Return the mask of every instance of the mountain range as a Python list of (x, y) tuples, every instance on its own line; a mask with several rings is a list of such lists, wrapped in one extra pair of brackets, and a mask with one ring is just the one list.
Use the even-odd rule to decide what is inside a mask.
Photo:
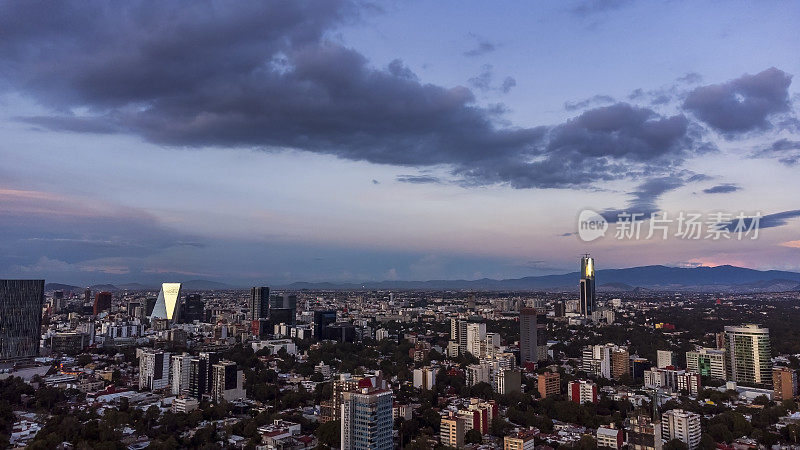
[[(687, 268), (653, 265), (630, 268), (598, 270), (595, 275), (599, 292), (667, 291), (744, 292), (776, 292), (800, 290), (800, 273), (774, 270), (763, 271), (726, 265), (711, 267), (697, 267)], [(273, 287), (277, 289), (299, 290), (303, 289), (318, 290), (464, 290), (487, 291), (572, 291), (578, 288), (579, 272), (556, 275), (536, 276), (499, 280), (486, 278), (475, 280), (384, 281), (339, 283), (323, 282), (299, 282)], [(191, 280), (183, 282), (185, 290), (226, 290), (243, 288), (219, 282), (206, 280)], [(159, 286), (148, 286), (136, 283), (112, 285), (108, 284), (89, 286), (93, 290), (119, 291), (126, 290), (157, 290)], [(48, 282), (46, 290), (60, 290), (83, 291), (83, 287)]]
[[(763, 271), (726, 265), (711, 267), (697, 267), (687, 268), (652, 265), (631, 268), (596, 270), (596, 281), (599, 291), (668, 290), (698, 291), (769, 292), (800, 290), (800, 273), (774, 270)], [(295, 283), (285, 287), (289, 289), (333, 289), (344, 290), (367, 289), (451, 290), (532, 291), (560, 291), (577, 289), (580, 276), (578, 272), (557, 275), (533, 276), (514, 279), (442, 280), (418, 281), (391, 281), (337, 284), (331, 283)]]

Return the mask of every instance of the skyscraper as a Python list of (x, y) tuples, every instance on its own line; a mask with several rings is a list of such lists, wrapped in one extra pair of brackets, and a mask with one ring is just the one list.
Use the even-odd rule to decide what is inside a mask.
[(200, 294), (191, 294), (186, 296), (184, 306), (184, 310), (181, 316), (184, 323), (191, 323), (196, 320), (202, 323), (205, 319), (204, 302)]
[(729, 368), (732, 381), (761, 384), (772, 384), (772, 376), (771, 349), (768, 329), (752, 324), (737, 326), (726, 326), (724, 330), (726, 335), (726, 349), (729, 360)]
[(264, 286), (262, 287), (251, 287), (251, 297), (249, 306), (250, 308), (250, 321), (257, 321), (260, 319), (267, 319), (269, 312), (269, 307), (270, 291), (269, 287)]
[(166, 319), (172, 322), (180, 320), (180, 307), (179, 300), (181, 289), (181, 283), (162, 283), (162, 286), (150, 317), (152, 319)]
[(535, 308), (523, 308), (520, 313), (520, 359), (523, 366), (529, 363), (535, 363), (538, 361), (537, 352), (537, 314)]
[(327, 338), (326, 329), (328, 325), (335, 323), (337, 318), (337, 314), (335, 310), (327, 310), (323, 311), (314, 311), (314, 337), (319, 340), (325, 339)]
[(44, 299), (44, 280), (0, 280), (0, 361), (6, 361), (31, 358), (38, 356), (42, 310)]
[(189, 395), (198, 399), (201, 399), (203, 395), (212, 392), (214, 381), (212, 374), (213, 365), (219, 362), (220, 358), (217, 353), (209, 352), (202, 352), (196, 357), (191, 359), (190, 363), (189, 384)]
[(340, 449), (345, 450), (391, 450), (393, 446), (393, 394), (391, 390), (373, 387), (370, 379), (366, 378), (359, 381), (358, 390), (342, 392), (341, 418), (341, 442)]
[(595, 299), (596, 295), (595, 290), (595, 268), (593, 258), (586, 254), (581, 259), (580, 299), (580, 311), (582, 316), (586, 317), (590, 317), (595, 310)]
[(112, 302), (112, 292), (98, 292), (95, 297), (93, 308), (93, 315), (97, 315), (101, 312), (110, 309)]

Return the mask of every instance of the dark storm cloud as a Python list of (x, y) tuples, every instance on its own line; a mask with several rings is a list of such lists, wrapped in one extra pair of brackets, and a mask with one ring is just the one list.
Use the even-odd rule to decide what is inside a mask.
[(438, 177), (426, 175), (400, 175), (396, 177), (397, 181), (405, 183), (420, 184), (440, 183), (441, 181)]
[[(790, 220), (800, 217), (800, 210), (790, 210), (782, 212), (764, 215), (758, 220), (757, 227), (759, 229), (764, 229), (778, 227), (788, 224)], [(754, 218), (752, 217), (746, 217), (740, 222), (737, 218), (727, 223), (727, 226), (722, 227), (730, 232), (734, 232), (738, 226), (743, 226), (746, 230), (754, 226), (753, 222)]]
[(735, 192), (741, 190), (740, 186), (734, 184), (726, 183), (727, 184), (722, 184), (714, 186), (709, 188), (703, 189), (702, 193), (711, 194), (719, 194), (730, 193)]
[(797, 141), (784, 138), (774, 142), (769, 146), (754, 152), (752, 156), (756, 158), (774, 158), (783, 164), (789, 166), (795, 166), (800, 160), (800, 141)]
[(625, 209), (607, 209), (600, 213), (609, 223), (616, 223), (619, 219), (621, 214), (641, 214), (638, 220), (644, 220), (649, 219), (652, 213), (659, 211), (657, 201), (666, 193), (684, 186), (689, 181), (681, 176), (670, 176), (649, 179), (639, 185), (635, 191), (631, 193), (631, 199)]
[(494, 158), (472, 167), (456, 168), (455, 173), (464, 176), (467, 184), (488, 184), (504, 182), (516, 188), (547, 188), (577, 186), (588, 186), (595, 182), (668, 173), (686, 157), (702, 149), (689, 132), (689, 121), (682, 115), (664, 117), (647, 108), (642, 108), (623, 103), (592, 109), (560, 125), (541, 129), (542, 135), (541, 143), (527, 158)]
[(725, 83), (709, 85), (696, 88), (690, 92), (684, 101), (683, 108), (694, 113), (699, 119), (718, 131), (727, 134), (741, 133), (761, 129), (767, 129), (772, 126), (767, 119), (772, 115), (787, 111), (791, 108), (788, 91), (793, 76), (773, 67), (754, 75), (745, 75)]
[(475, 47), (463, 53), (466, 57), (475, 57), (490, 53), (496, 50), (497, 45), (491, 42), (486, 38), (470, 32), (469, 37), (475, 41)]
[[(450, 88), (424, 83), (398, 59), (383, 68), (373, 68), (361, 53), (325, 39), (326, 33), (359, 15), (359, 6), (341, 0), (209, 3), (131, 2), (110, 5), (96, 2), (42, 4), (31, 2), (11, 2), (0, 4), (0, 56), (5, 64), (2, 76), (7, 87), (33, 97), (56, 112), (51, 116), (24, 119), (41, 127), (80, 132), (119, 132), (139, 135), (151, 142), (178, 147), (239, 147), (271, 150), (288, 148), (333, 155), (346, 159), (414, 167), (448, 165), (464, 185), (507, 184), (516, 188), (583, 187), (600, 181), (663, 176), (705, 147), (685, 115), (662, 116), (651, 109), (620, 103), (590, 109), (561, 124), (525, 128), (503, 125), (504, 106), (480, 107), (469, 89), (459, 86)], [(490, 66), (472, 81), (477, 89), (507, 92), (517, 82), (509, 76), (498, 86), (493, 85)]]

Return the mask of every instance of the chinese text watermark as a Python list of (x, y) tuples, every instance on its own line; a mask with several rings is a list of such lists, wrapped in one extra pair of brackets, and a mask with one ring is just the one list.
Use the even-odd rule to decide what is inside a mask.
[(705, 214), (694, 212), (679, 212), (673, 215), (663, 211), (648, 213), (617, 212), (612, 215), (599, 213), (588, 208), (580, 212), (578, 218), (578, 235), (581, 240), (588, 242), (605, 236), (613, 225), (613, 238), (620, 240), (658, 239), (665, 240), (672, 238), (686, 240), (720, 240), (731, 239), (738, 240), (758, 238), (760, 221), (762, 217), (761, 212), (749, 215), (744, 213), (714, 212)]

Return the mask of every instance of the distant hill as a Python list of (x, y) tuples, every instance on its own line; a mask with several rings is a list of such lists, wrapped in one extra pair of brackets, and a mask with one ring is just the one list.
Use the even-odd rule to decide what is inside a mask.
[(105, 291), (110, 292), (119, 291), (120, 289), (114, 285), (110, 284), (99, 284), (90, 286), (91, 291)]
[[(88, 287), (93, 291), (106, 291), (110, 292), (125, 291), (150, 291), (160, 289), (160, 285), (150, 286), (139, 283), (124, 283), (120, 284), (97, 284)], [(182, 283), (182, 290), (226, 290), (235, 289), (237, 288), (224, 283), (206, 280), (189, 280)], [(46, 283), (45, 290), (57, 290), (79, 292), (83, 291), (85, 287), (74, 286), (65, 284), (55, 283)]]
[[(684, 290), (746, 292), (770, 292), (792, 290), (800, 281), (800, 273), (774, 270), (763, 271), (726, 265), (713, 267), (682, 268), (658, 265), (630, 268), (597, 270), (596, 277), (599, 291)], [(558, 275), (536, 276), (513, 279), (496, 280), (490, 279), (468, 280), (392, 281), (335, 284), (331, 283), (311, 283), (301, 282), (288, 285), (287, 289), (357, 290), (362, 289), (387, 290), (393, 289), (420, 290), (469, 290), (548, 291), (575, 290), (579, 281), (579, 272)]]
[(86, 288), (66, 284), (56, 283), (45, 283), (45, 290), (50, 291), (64, 291), (81, 292)]
[[(776, 292), (800, 290), (800, 273), (774, 270), (763, 271), (726, 265), (722, 266), (686, 268), (654, 265), (629, 268), (597, 270), (596, 277), (599, 292), (693, 291), (716, 292)], [(298, 282), (283, 286), (272, 286), (277, 289), (302, 290), (461, 290), (488, 291), (529, 291), (574, 292), (579, 282), (579, 272), (498, 280), (486, 278), (475, 280), (386, 281), (341, 283), (321, 282)], [(205, 280), (183, 281), (183, 289), (187, 291), (204, 290), (231, 290), (239, 287), (220, 282)], [(92, 290), (157, 290), (160, 286), (148, 286), (137, 283), (116, 284), (106, 284), (91, 286)], [(59, 290), (80, 292), (85, 288), (66, 284), (48, 283), (45, 290)]]
[(182, 290), (227, 290), (234, 289), (236, 288), (225, 283), (218, 282), (206, 280), (191, 280), (182, 282)]
[(636, 288), (630, 285), (623, 283), (604, 283), (597, 286), (597, 290), (601, 292), (626, 292), (635, 290)]
[(118, 290), (127, 291), (138, 291), (155, 290), (159, 288), (155, 286), (149, 286), (138, 283), (124, 283), (122, 284), (117, 284), (115, 285)]

